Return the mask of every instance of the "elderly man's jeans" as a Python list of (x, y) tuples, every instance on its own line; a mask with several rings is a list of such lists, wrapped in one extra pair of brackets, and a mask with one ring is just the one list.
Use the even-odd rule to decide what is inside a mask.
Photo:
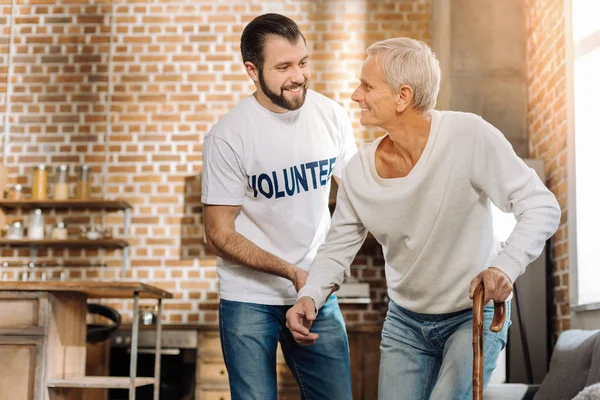
[[(446, 314), (419, 314), (407, 310), (390, 301), (382, 334), (378, 400), (420, 400), (424, 399), (439, 400), (459, 400), (472, 398), (472, 362), (473, 358), (472, 341), (472, 309)], [(510, 324), (510, 302), (506, 303), (507, 312), (505, 325), (501, 332), (495, 333), (489, 330), (494, 310), (492, 305), (484, 307), (484, 387), (486, 387), (496, 363), (499, 354), (506, 344), (508, 328)]]
[(222, 348), (229, 377), (232, 400), (277, 400), (276, 359), (277, 342), (280, 342), (285, 359), (299, 385), (303, 399), (322, 399), (351, 400), (352, 396), (348, 339), (342, 315), (336, 297), (332, 296), (319, 312), (317, 318), (313, 323), (311, 331), (319, 334), (319, 338), (315, 344), (310, 346), (299, 346), (285, 326), (286, 313), (290, 306), (273, 306), (222, 300), (220, 301), (219, 317)]

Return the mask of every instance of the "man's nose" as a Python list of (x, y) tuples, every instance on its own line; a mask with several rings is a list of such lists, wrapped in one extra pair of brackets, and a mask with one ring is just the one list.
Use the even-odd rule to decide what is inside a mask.
[(352, 92), (351, 98), (353, 101), (358, 102), (362, 99), (362, 94), (359, 89), (358, 87), (353, 93)]
[(301, 84), (305, 82), (305, 78), (300, 68), (295, 68), (292, 76), (290, 79), (293, 83), (297, 84)]

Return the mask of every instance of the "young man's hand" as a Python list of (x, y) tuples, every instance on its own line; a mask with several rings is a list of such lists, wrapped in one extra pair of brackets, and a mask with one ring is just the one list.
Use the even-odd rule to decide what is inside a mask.
[(314, 333), (310, 333), (310, 328), (313, 322), (316, 318), (316, 308), (315, 303), (312, 298), (306, 296), (300, 298), (293, 307), (289, 309), (286, 315), (286, 325), (289, 330), (296, 341), (297, 342), (302, 345), (313, 345), (319, 337), (319, 335)]
[(305, 270), (299, 267), (295, 266), (293, 266), (293, 268), (289, 278), (293, 283), (297, 293), (298, 292), (299, 292), (306, 283), (307, 278), (309, 273)]

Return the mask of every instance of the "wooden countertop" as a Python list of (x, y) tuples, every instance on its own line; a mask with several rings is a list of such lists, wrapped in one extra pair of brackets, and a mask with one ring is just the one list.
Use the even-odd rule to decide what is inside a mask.
[(139, 282), (133, 282), (86, 281), (0, 281), (0, 291), (43, 291), (54, 292), (63, 291), (84, 293), (90, 298), (132, 298), (135, 292), (139, 293), (140, 298), (168, 299), (173, 297), (172, 293), (168, 292), (156, 287)]

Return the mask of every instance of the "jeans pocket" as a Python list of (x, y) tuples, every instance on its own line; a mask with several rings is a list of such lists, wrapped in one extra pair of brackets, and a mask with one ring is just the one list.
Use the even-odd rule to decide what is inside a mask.
[(507, 338), (500, 333), (498, 333), (497, 335), (496, 333), (495, 341), (499, 342), (501, 344), (501, 348), (500, 351), (501, 351), (506, 347), (507, 343)]
[[(487, 331), (488, 337), (484, 338), (484, 344), (487, 339), (491, 340), (494, 348), (499, 342), (500, 346), (501, 346), (500, 351), (506, 347), (507, 343), (508, 333), (508, 329), (512, 323), (510, 319), (510, 302), (506, 302), (506, 308), (507, 306), (505, 321), (503, 327), (501, 331), (492, 335), (490, 335), (492, 332), (488, 330), (493, 318), (494, 312), (494, 306), (490, 305), (486, 305), (484, 308), (484, 335)], [(492, 347), (489, 347), (490, 351), (491, 351)]]

